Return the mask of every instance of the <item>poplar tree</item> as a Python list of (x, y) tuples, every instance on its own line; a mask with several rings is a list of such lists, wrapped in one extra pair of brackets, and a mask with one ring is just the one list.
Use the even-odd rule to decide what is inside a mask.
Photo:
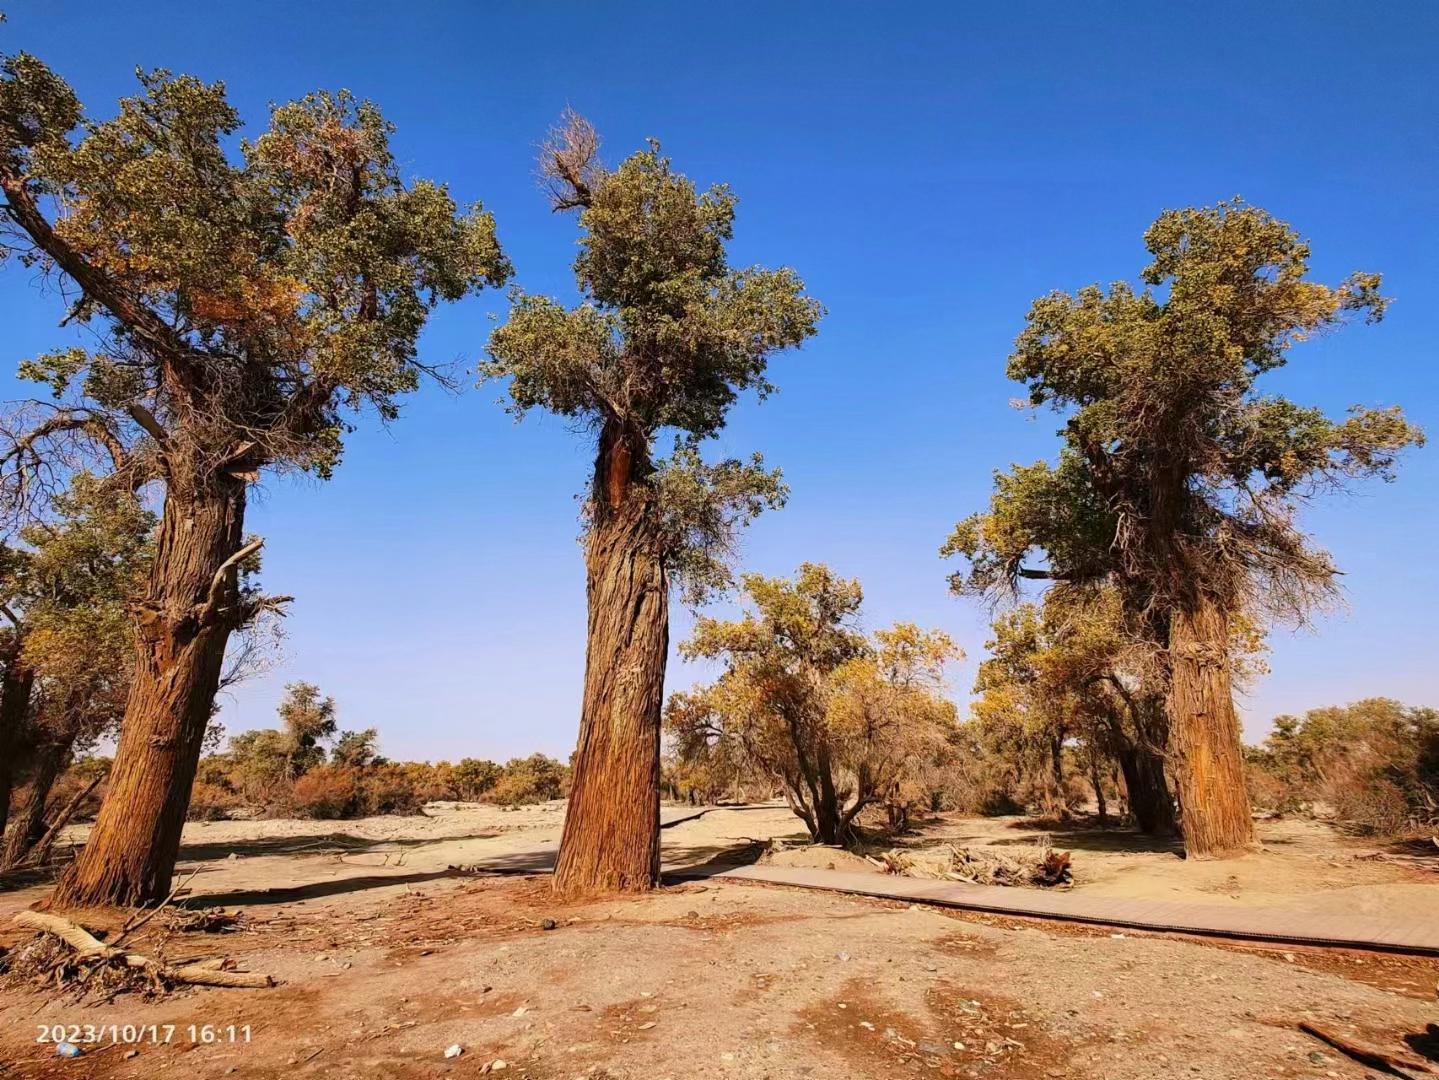
[(1243, 776), (1239, 720), (1233, 703), (1231, 640), (1240, 617), (1302, 619), (1335, 591), (1337, 568), (1296, 522), (1306, 500), (1373, 476), (1391, 480), (1398, 455), (1423, 439), (1398, 408), (1354, 407), (1341, 419), (1258, 389), (1259, 378), (1287, 364), (1293, 346), (1359, 317), (1377, 323), (1387, 306), (1378, 273), (1356, 273), (1332, 287), (1309, 278), (1310, 247), (1289, 225), (1237, 199), (1212, 206), (1164, 212), (1144, 235), (1149, 261), (1139, 290), (1124, 282), (1036, 299), (1008, 363), (1009, 376), (1027, 385), (1032, 406), (1050, 406), (1066, 415), (1058, 465), (1039, 463), (999, 476), (990, 510), (961, 522), (944, 551), (968, 557), (970, 568), (953, 579), (960, 592), (991, 592), (1024, 579), (1113, 582), (1136, 631), (1162, 649), (1168, 724), (1168, 762), (1175, 778), (1186, 851), (1214, 857), (1240, 851), (1252, 842), (1253, 830)]
[(221, 85), (163, 71), (138, 74), (140, 88), (107, 120), (89, 119), (67, 82), (34, 57), (19, 53), (0, 65), (0, 215), (5, 253), (47, 276), (71, 304), (65, 321), (86, 327), (92, 346), (63, 349), (26, 362), (21, 374), (49, 386), (51, 400), (33, 404), (34, 426), (16, 431), (0, 458), (0, 482), (12, 515), (33, 513), (55, 471), (70, 453), (104, 453), (120, 483), (157, 492), (162, 509), (150, 576), (133, 606), (137, 659), (107, 796), (86, 847), (56, 888), (61, 905), (156, 901), (167, 895), (198, 758), (231, 633), (286, 602), (245, 584), (263, 541), (244, 532), (247, 491), (266, 471), (306, 471), (324, 478), (337, 466), (351, 413), (368, 408), (389, 420), (425, 370), (417, 356), (417, 337), (434, 305), (503, 281), (509, 273), (490, 216), (478, 207), (461, 213), (443, 185), (403, 180), (390, 148), (391, 128), (375, 106), (344, 93), (318, 93), (272, 110), (267, 128), (251, 141), (236, 141), (241, 124)]
[[(821, 310), (791, 269), (733, 268), (727, 258), (737, 200), (724, 185), (699, 191), (652, 142), (611, 169), (600, 164), (595, 129), (571, 113), (542, 150), (541, 170), (556, 210), (577, 211), (580, 241), (574, 266), (581, 302), (570, 308), (551, 298), (516, 292), (508, 320), (490, 336), (485, 377), (507, 380), (512, 412), (542, 408), (592, 430), (597, 448), (584, 513), (588, 617), (585, 678), (574, 774), (554, 882), (562, 893), (644, 890), (658, 882), (661, 712), (672, 589), (693, 603), (728, 583), (728, 560), (738, 528), (785, 495), (778, 473), (766, 470), (761, 458), (705, 463), (699, 446), (719, 432), (740, 392), (770, 393), (766, 370), (770, 356), (813, 335)], [(675, 445), (668, 459), (657, 456), (657, 442), (668, 433)]]

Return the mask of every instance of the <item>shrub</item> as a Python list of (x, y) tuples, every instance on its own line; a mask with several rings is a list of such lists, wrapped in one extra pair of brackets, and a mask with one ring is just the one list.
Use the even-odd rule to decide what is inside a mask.
[(228, 787), (202, 780), (197, 780), (193, 787), (191, 799), (187, 814), (187, 821), (215, 821), (228, 819), (230, 811), (241, 808), (245, 803), (238, 794)]
[(451, 774), (455, 798), (470, 801), (476, 801), (486, 796), (494, 787), (504, 772), (499, 765), (492, 761), (472, 758), (465, 758), (452, 767)]
[(567, 767), (540, 752), (525, 758), (516, 758), (507, 763), (499, 780), (489, 792), (489, 801), (506, 806), (539, 803), (559, 798), (564, 794), (567, 778)]
[(316, 819), (336, 819), (356, 816), (360, 811), (363, 796), (361, 776), (358, 770), (330, 765), (323, 765), (312, 769), (296, 780), (290, 790), (288, 801), (290, 810), (295, 816)]
[(1280, 717), (1263, 745), (1250, 751), (1251, 789), (1263, 793), (1265, 803), (1277, 809), (1292, 810), (1310, 804), (1328, 804), (1342, 824), (1362, 832), (1392, 837), (1414, 829), (1429, 829), (1439, 823), (1439, 710), (1404, 705), (1391, 699), (1373, 698), (1343, 706), (1309, 710), (1302, 718)]
[(385, 763), (354, 771), (359, 775), (361, 788), (359, 813), (366, 815), (397, 813), (401, 814), (416, 813), (428, 799), (428, 794), (422, 786), (430, 770), (427, 765)]

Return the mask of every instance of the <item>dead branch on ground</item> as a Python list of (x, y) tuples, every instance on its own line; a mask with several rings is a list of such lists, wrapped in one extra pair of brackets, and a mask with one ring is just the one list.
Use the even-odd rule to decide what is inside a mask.
[[(131, 969), (149, 989), (166, 989), (175, 985), (195, 985), (240, 988), (267, 988), (275, 985), (275, 980), (268, 974), (228, 970), (215, 966), (225, 961), (210, 961), (179, 966), (171, 966), (141, 954), (130, 952), (105, 944), (80, 925), (62, 917), (40, 912), (22, 911), (13, 918), (15, 925), (53, 936), (66, 944), (73, 952), (56, 958), (44, 974), (56, 973), (56, 981), (63, 985), (67, 980), (82, 986), (99, 970)], [(61, 977), (61, 968), (70, 968), (70, 980)]]

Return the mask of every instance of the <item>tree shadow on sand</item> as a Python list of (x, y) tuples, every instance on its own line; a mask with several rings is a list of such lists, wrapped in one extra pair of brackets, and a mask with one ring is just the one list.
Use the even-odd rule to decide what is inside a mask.
[(1439, 1024), (1427, 1024), (1426, 1032), (1404, 1035), (1404, 1040), (1415, 1053), (1430, 1061), (1439, 1062)]
[(227, 858), (231, 853), (245, 858), (272, 855), (320, 855), (337, 853), (354, 854), (400, 850), (434, 844), (494, 838), (504, 834), (493, 831), (449, 836), (375, 838), (358, 836), (342, 832), (328, 832), (228, 841), (209, 841), (181, 844), (179, 859), (190, 861), (208, 861)]
[(949, 843), (959, 846), (1029, 846), (1045, 836), (1055, 848), (1082, 851), (1143, 854), (1150, 853), (1183, 856), (1183, 845), (1178, 837), (1156, 837), (1145, 834), (1131, 827), (1112, 825), (1100, 827), (1096, 818), (1090, 817), (1069, 820), (1026, 818), (1009, 821), (1004, 827), (1016, 835), (996, 837), (992, 823), (986, 828), (966, 831), (963, 821), (941, 821), (894, 839), (894, 847), (920, 848), (942, 843)]

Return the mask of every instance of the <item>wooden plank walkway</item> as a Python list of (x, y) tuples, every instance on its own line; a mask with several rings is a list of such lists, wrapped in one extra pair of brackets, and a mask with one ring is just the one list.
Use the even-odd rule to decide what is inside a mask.
[(1065, 892), (972, 885), (875, 873), (752, 865), (735, 867), (667, 868), (666, 877), (678, 879), (721, 878), (727, 880), (750, 881), (923, 903), (1000, 914), (1046, 918), (1119, 927), (1272, 942), (1439, 955), (1439, 921), (1300, 912), (1274, 908), (1224, 907), (1169, 901), (1132, 900)]

